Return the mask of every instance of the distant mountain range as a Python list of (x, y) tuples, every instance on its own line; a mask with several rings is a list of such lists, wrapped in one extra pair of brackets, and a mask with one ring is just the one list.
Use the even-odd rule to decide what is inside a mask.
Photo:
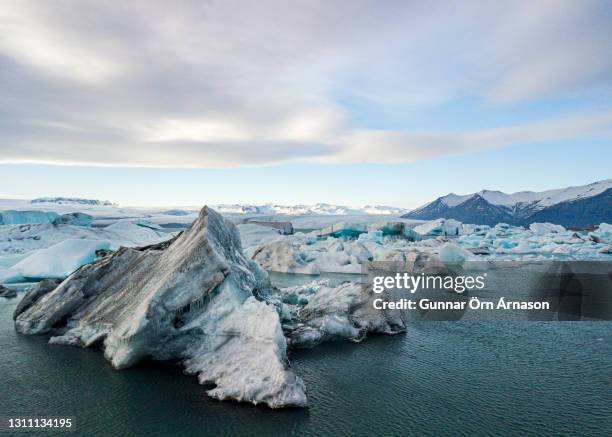
[(612, 223), (612, 178), (586, 185), (538, 192), (527, 191), (508, 194), (498, 191), (483, 190), (476, 193), (465, 195), (448, 194), (433, 201), (402, 216), (411, 219), (430, 220), (440, 218), (451, 218), (467, 223), (493, 225), (502, 222), (518, 225), (527, 225), (534, 222), (549, 222), (569, 227), (586, 227), (604, 222)]
[(102, 206), (118, 206), (110, 201), (103, 201), (96, 199), (73, 198), (71, 197), (42, 197), (40, 198), (31, 199), (30, 203), (35, 204), (47, 203), (51, 204), (68, 205), (79, 205)]
[(314, 205), (295, 205), (291, 206), (272, 204), (257, 205), (243, 204), (229, 204), (213, 205), (212, 207), (222, 214), (242, 214), (265, 215), (370, 215), (394, 215), (398, 216), (407, 212), (409, 210), (396, 207), (376, 205), (368, 205), (361, 207), (351, 207), (322, 203), (318, 203)]
[[(534, 222), (549, 222), (569, 227), (587, 227), (603, 222), (612, 223), (612, 178), (583, 186), (563, 188), (539, 192), (526, 191), (509, 194), (498, 191), (485, 190), (466, 195), (448, 194), (412, 211), (398, 207), (377, 205), (367, 205), (360, 207), (351, 207), (322, 203), (311, 205), (243, 204), (220, 204), (211, 206), (222, 214), (263, 215), (314, 216), (386, 215), (421, 220), (432, 220), (440, 218), (451, 218), (467, 223), (494, 225), (501, 222), (517, 225), (527, 225)], [(4, 209), (24, 209), (27, 201), (33, 209), (54, 210), (56, 206), (69, 209), (82, 208), (90, 212), (92, 208), (118, 208), (118, 205), (108, 201), (68, 197), (44, 197), (26, 201), (0, 201), (0, 210), (8, 202)], [(177, 216), (193, 214), (196, 210), (188, 209), (174, 209), (163, 212), (163, 214)]]
[[(260, 215), (292, 215), (296, 216), (303, 215), (325, 215), (329, 216), (344, 215), (386, 215), (399, 216), (408, 212), (408, 209), (390, 206), (374, 205), (367, 205), (360, 207), (351, 207), (322, 203), (318, 203), (314, 205), (283, 205), (268, 203), (270, 204), (225, 204), (209, 205), (214, 209), (223, 214)], [(101, 214), (103, 210), (120, 209), (127, 211), (131, 209), (142, 211), (150, 210), (152, 212), (173, 216), (185, 216), (196, 214), (200, 207), (192, 206), (181, 208), (173, 208), (165, 210), (160, 207), (121, 207), (117, 204), (109, 201), (103, 200), (68, 197), (41, 197), (30, 200), (20, 199), (0, 199), (0, 210), (15, 209), (21, 210), (32, 209), (53, 211), (57, 209), (66, 210), (77, 210), (81, 208), (89, 212), (93, 209), (98, 209)]]

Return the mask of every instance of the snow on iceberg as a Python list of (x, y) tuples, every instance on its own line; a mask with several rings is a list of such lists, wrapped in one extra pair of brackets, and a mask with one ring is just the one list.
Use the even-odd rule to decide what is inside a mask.
[(97, 250), (109, 250), (111, 245), (108, 241), (98, 240), (76, 239), (69, 239), (47, 248), (36, 251), (13, 266), (10, 270), (14, 275), (30, 279), (57, 278), (64, 278), (80, 267), (95, 261)]
[(601, 223), (596, 230), (590, 233), (589, 235), (592, 240), (596, 242), (607, 243), (612, 243), (612, 225), (605, 223)]
[(362, 341), (368, 333), (385, 334), (395, 334), (405, 331), (406, 326), (401, 310), (375, 310), (372, 301), (380, 296), (373, 293), (371, 289), (364, 289), (362, 284), (351, 282), (342, 283), (335, 287), (331, 287), (327, 281), (324, 280), (280, 290), (282, 303), (285, 308), (283, 312), (283, 328), (291, 347), (298, 348), (312, 347), (326, 341), (341, 340)]
[(266, 304), (265, 297), (273, 290), (267, 274), (242, 253), (238, 231), (233, 224), (205, 206), (195, 222), (185, 231), (168, 242), (144, 248), (123, 248), (79, 269), (55, 288), (36, 288), (25, 296), (26, 303), (14, 313), (16, 331), (26, 334), (52, 334), (51, 343), (86, 347), (101, 343), (106, 358), (118, 369), (129, 367), (146, 358), (158, 360), (181, 360), (189, 373), (198, 374), (200, 382), (215, 385), (207, 392), (211, 397), (265, 404), (274, 408), (290, 406), (305, 406), (307, 401), (303, 382), (287, 367), (286, 342), (275, 306)]
[(423, 236), (456, 236), (460, 234), (462, 223), (456, 220), (452, 219), (438, 219), (416, 226), (414, 229), (414, 231)]
[(530, 224), (529, 228), (534, 234), (539, 235), (545, 235), (551, 233), (562, 233), (567, 231), (563, 226), (550, 223), (536, 223), (538, 222)]
[(442, 263), (446, 265), (457, 265), (461, 266), (467, 261), (476, 259), (472, 253), (456, 244), (452, 243), (446, 243), (440, 248), (439, 253), (439, 258)]
[(266, 244), (253, 252), (252, 259), (258, 263), (263, 268), (268, 271), (287, 273), (318, 274), (322, 271), (312, 262), (314, 259), (307, 256), (307, 254), (296, 248), (290, 240), (282, 240)]
[(239, 229), (241, 239), (241, 243), (244, 251), (247, 256), (252, 257), (254, 251), (267, 244), (277, 241), (285, 239), (276, 229), (254, 224), (241, 224), (236, 227)]
[(68, 239), (80, 239), (103, 240), (112, 242), (113, 248), (117, 248), (121, 246), (139, 246), (157, 243), (171, 238), (173, 234), (162, 232), (140, 227), (132, 223), (123, 222), (103, 228), (96, 228), (67, 225), (36, 224), (0, 226), (0, 256), (6, 256), (12, 254), (23, 254), (36, 250), (48, 247)]
[(312, 240), (309, 235), (287, 236), (281, 240), (266, 244), (252, 251), (252, 259), (258, 263), (265, 270), (284, 273), (319, 274), (323, 272), (332, 273), (361, 274), (362, 264), (366, 261), (373, 260), (374, 256), (363, 242), (366, 234), (361, 234), (362, 240), (346, 240), (342, 238), (329, 237), (324, 239)]
[(355, 239), (339, 236), (319, 237), (316, 231), (308, 234), (298, 233), (288, 236), (260, 232), (259, 238), (249, 237), (247, 232), (245, 239), (250, 241), (247, 253), (266, 270), (279, 272), (316, 274), (325, 272), (342, 273), (360, 273), (364, 261), (401, 261), (412, 251), (437, 254), (441, 251), (441, 256), (448, 262), (461, 262), (465, 260), (509, 258), (516, 259), (531, 259), (542, 258), (588, 260), (609, 259), (612, 252), (612, 226), (603, 223), (592, 233), (569, 231), (558, 225), (536, 223), (529, 229), (502, 223), (493, 227), (462, 224), (453, 220), (434, 220), (414, 229), (427, 234), (413, 239), (397, 236), (397, 228), (390, 224), (372, 224), (367, 233), (362, 233)]

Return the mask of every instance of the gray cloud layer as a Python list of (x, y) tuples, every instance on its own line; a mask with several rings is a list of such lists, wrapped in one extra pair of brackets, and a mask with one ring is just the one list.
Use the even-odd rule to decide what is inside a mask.
[(601, 135), (611, 136), (612, 113), (584, 114), (474, 131), (380, 131), (368, 129), (355, 122), (350, 105), (337, 103), (355, 98), (375, 108), (398, 108), (413, 110), (433, 107), (468, 96), (492, 105), (509, 105), (554, 95), (575, 94), (595, 88), (610, 92), (612, 69), (612, 11), (605, 1), (575, 1), (431, 3), (348, 1), (181, 2), (171, 7), (167, 2), (37, 1), (4, 0), (0, 8), (0, 162), (84, 163), (88, 164), (215, 167), (307, 161), (322, 162), (402, 162), (517, 143)]

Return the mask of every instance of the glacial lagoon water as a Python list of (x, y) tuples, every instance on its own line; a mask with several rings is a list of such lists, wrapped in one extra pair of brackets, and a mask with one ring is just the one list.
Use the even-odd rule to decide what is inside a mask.
[(76, 432), (66, 435), (141, 435), (145, 436), (246, 435), (278, 436), (367, 435), (610, 435), (612, 431), (612, 322), (414, 322), (405, 335), (372, 337), (360, 344), (341, 342), (325, 344), (314, 349), (293, 352), (290, 357), (294, 369), (306, 382), (311, 408), (276, 411), (265, 408), (210, 399), (194, 377), (184, 375), (178, 365), (150, 363), (122, 371), (114, 371), (104, 359), (101, 351), (49, 345), (46, 338), (17, 335), (14, 331), (11, 315), (20, 297), (10, 300), (0, 299), (0, 416), (45, 415), (72, 416), (76, 418)]

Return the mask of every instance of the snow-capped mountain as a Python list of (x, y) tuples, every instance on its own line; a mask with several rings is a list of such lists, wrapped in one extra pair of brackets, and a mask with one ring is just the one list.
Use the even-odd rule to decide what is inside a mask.
[(351, 207), (322, 203), (318, 203), (314, 205), (295, 205), (291, 206), (272, 204), (257, 205), (245, 204), (229, 204), (214, 205), (213, 208), (224, 214), (243, 214), (266, 215), (396, 215), (398, 216), (407, 212), (407, 210), (395, 207), (376, 205), (366, 205), (362, 207)]
[(428, 220), (440, 218), (452, 218), (463, 222), (494, 225), (500, 222), (519, 224), (526, 224), (538, 221), (546, 221), (568, 226), (587, 226), (612, 221), (612, 209), (610, 203), (612, 196), (612, 178), (586, 185), (536, 192), (526, 191), (508, 194), (499, 191), (483, 190), (476, 193), (466, 195), (448, 194), (402, 216), (406, 218)]

